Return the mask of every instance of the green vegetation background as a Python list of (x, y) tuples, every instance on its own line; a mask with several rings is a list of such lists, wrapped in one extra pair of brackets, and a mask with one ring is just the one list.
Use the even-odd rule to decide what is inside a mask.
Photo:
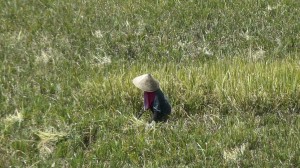
[[(299, 57), (300, 41), (300, 3), (296, 0), (272, 0), (268, 1), (236, 0), (213, 0), (209, 1), (195, 0), (159, 0), (155, 1), (145, 0), (134, 1), (112, 0), (108, 1), (102, 0), (12, 0), (0, 2), (0, 163), (1, 167), (178, 167), (297, 167), (300, 163), (300, 103), (300, 61)], [(151, 73), (160, 81), (162, 89), (169, 98), (174, 109), (169, 123), (151, 125), (147, 124), (148, 114), (138, 121), (133, 115), (142, 107), (142, 93), (132, 85), (131, 81), (134, 77), (146, 73)]]

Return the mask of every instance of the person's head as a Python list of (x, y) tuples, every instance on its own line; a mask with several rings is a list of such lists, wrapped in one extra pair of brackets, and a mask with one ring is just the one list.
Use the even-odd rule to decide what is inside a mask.
[(133, 82), (134, 85), (140, 89), (145, 92), (154, 92), (160, 89), (159, 86), (159, 82), (155, 79), (153, 78), (151, 74), (145, 74), (134, 78), (132, 82)]

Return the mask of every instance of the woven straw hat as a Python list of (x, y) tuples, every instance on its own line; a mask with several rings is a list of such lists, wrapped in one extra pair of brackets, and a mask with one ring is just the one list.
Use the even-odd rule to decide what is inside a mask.
[(134, 78), (133, 81), (132, 81), (135, 86), (144, 91), (149, 92), (153, 92), (159, 89), (159, 82), (150, 75), (152, 74), (145, 74)]

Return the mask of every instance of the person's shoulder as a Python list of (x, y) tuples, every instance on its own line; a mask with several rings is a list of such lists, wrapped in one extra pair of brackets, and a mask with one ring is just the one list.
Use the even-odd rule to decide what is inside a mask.
[(163, 94), (163, 91), (160, 89), (159, 89), (154, 92), (158, 93)]
[(159, 89), (155, 91), (156, 95), (159, 96), (164, 96), (164, 94), (161, 89)]
[(168, 101), (168, 97), (160, 90), (157, 90), (156, 94), (156, 98), (160, 100), (158, 101)]

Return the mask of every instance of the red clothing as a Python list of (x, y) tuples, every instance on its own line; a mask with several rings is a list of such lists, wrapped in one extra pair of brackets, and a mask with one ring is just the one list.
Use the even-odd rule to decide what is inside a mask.
[(150, 109), (152, 106), (156, 95), (155, 92), (146, 92), (145, 90), (144, 95), (144, 110)]

